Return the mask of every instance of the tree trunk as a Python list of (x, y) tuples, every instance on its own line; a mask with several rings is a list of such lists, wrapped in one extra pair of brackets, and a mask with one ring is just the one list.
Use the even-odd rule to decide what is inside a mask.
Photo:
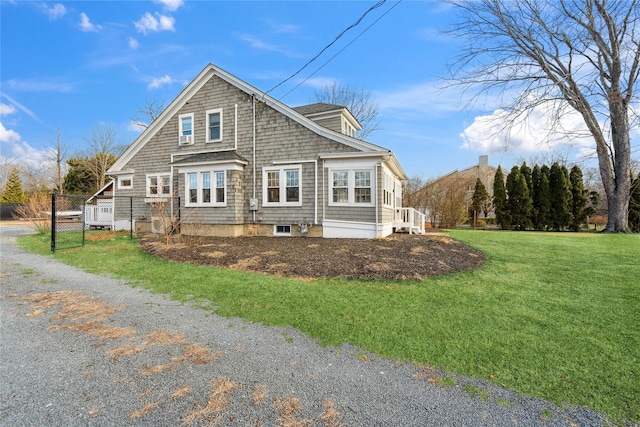
[[(611, 123), (611, 137), (613, 148), (611, 158), (613, 165), (613, 177), (609, 176), (605, 179), (603, 168), (600, 169), (607, 197), (608, 209), (608, 222), (603, 232), (630, 232), (628, 224), (628, 210), (631, 193), (630, 135), (629, 130), (628, 108), (626, 103), (622, 101), (620, 94), (614, 91), (609, 97), (609, 103)], [(599, 155), (601, 165), (602, 161)]]

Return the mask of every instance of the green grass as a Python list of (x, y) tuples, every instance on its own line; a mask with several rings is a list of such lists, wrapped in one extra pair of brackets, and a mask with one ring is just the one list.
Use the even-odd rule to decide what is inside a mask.
[[(328, 346), (348, 342), (385, 357), (415, 362), (473, 377), (486, 378), (521, 393), (548, 399), (557, 404), (583, 405), (606, 413), (617, 423), (623, 419), (640, 422), (640, 235), (462, 231), (452, 231), (450, 235), (486, 253), (487, 263), (483, 268), (418, 282), (366, 281), (327, 279), (307, 281), (185, 264), (172, 264), (141, 252), (127, 237), (118, 237), (110, 241), (90, 242), (83, 248), (58, 251), (55, 258), (90, 271), (128, 279), (155, 292), (165, 293), (180, 301), (194, 300), (217, 308), (216, 314), (272, 325), (291, 325)], [(30, 250), (48, 254), (48, 238), (31, 236), (21, 239), (21, 245)]]

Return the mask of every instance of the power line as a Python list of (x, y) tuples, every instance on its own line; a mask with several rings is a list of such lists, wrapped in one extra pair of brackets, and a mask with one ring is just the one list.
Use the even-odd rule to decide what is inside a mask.
[(399, 0), (390, 8), (376, 20), (362, 31), (362, 32), (346, 45), (339, 51), (319, 67), (313, 71), (313, 72), (285, 94), (278, 99), (281, 100), (287, 96), (296, 89), (303, 84), (330, 62), (345, 50), (352, 44), (357, 40), (366, 32), (386, 15), (398, 5), (402, 0)]
[(264, 94), (268, 94), (297, 75), (321, 55), (339, 39), (348, 31), (358, 25), (365, 17), (368, 14), (372, 11), (381, 6), (387, 1), (385, 0), (381, 0), (371, 7), (355, 22), (340, 33), (332, 42), (327, 45), (316, 55), (303, 66), (290, 76), (276, 85)]

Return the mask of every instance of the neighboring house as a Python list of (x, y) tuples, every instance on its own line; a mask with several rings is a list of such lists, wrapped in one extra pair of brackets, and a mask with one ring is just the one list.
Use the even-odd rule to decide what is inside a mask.
[[(480, 155), (478, 164), (460, 171), (456, 170), (429, 183), (409, 197), (414, 208), (426, 215), (426, 220), (435, 226), (446, 227), (451, 227), (459, 223), (461, 218), (464, 218), (468, 211), (474, 193), (476, 180), (479, 178), (485, 187), (490, 197), (493, 198), (493, 185), (496, 168), (488, 164), (488, 155)], [(478, 213), (479, 217), (484, 217), (484, 213)]]
[(370, 238), (387, 236), (402, 227), (416, 233), (424, 231), (424, 220), (411, 209), (402, 209), (402, 183), (407, 177), (392, 151), (353, 137), (360, 125), (347, 108), (328, 104), (316, 104), (295, 108), (291, 108), (210, 63), (126, 150), (107, 173), (115, 179), (114, 190), (115, 212), (131, 209), (120, 196), (133, 196), (132, 212), (138, 231), (157, 231), (155, 224), (160, 224), (157, 207), (168, 203), (172, 205), (171, 221), (178, 221), (173, 212), (179, 210), (179, 232), (187, 234), (225, 236), (286, 235), (307, 235), (331, 237)]

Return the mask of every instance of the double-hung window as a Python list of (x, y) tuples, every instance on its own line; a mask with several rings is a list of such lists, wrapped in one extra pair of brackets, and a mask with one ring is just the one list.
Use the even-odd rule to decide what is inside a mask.
[(215, 109), (211, 110), (206, 110), (206, 119), (207, 133), (206, 142), (218, 142), (222, 141), (223, 131), (223, 123), (222, 119), (223, 119), (222, 109)]
[(289, 165), (280, 167), (269, 167), (263, 169), (263, 194), (264, 206), (301, 206), (301, 165)]
[(370, 169), (357, 169), (339, 170), (335, 169), (330, 171), (330, 205), (338, 205), (369, 206), (373, 205), (373, 196), (374, 192), (373, 179), (373, 171)]
[(199, 171), (186, 173), (185, 186), (187, 203), (185, 205), (189, 207), (206, 206), (226, 206), (226, 171)]
[(186, 145), (193, 144), (194, 138), (194, 113), (184, 114), (179, 115), (179, 145)]
[(167, 197), (171, 196), (171, 181), (169, 173), (163, 173), (161, 174), (148, 174), (146, 177), (147, 182), (146, 189), (146, 197)]

